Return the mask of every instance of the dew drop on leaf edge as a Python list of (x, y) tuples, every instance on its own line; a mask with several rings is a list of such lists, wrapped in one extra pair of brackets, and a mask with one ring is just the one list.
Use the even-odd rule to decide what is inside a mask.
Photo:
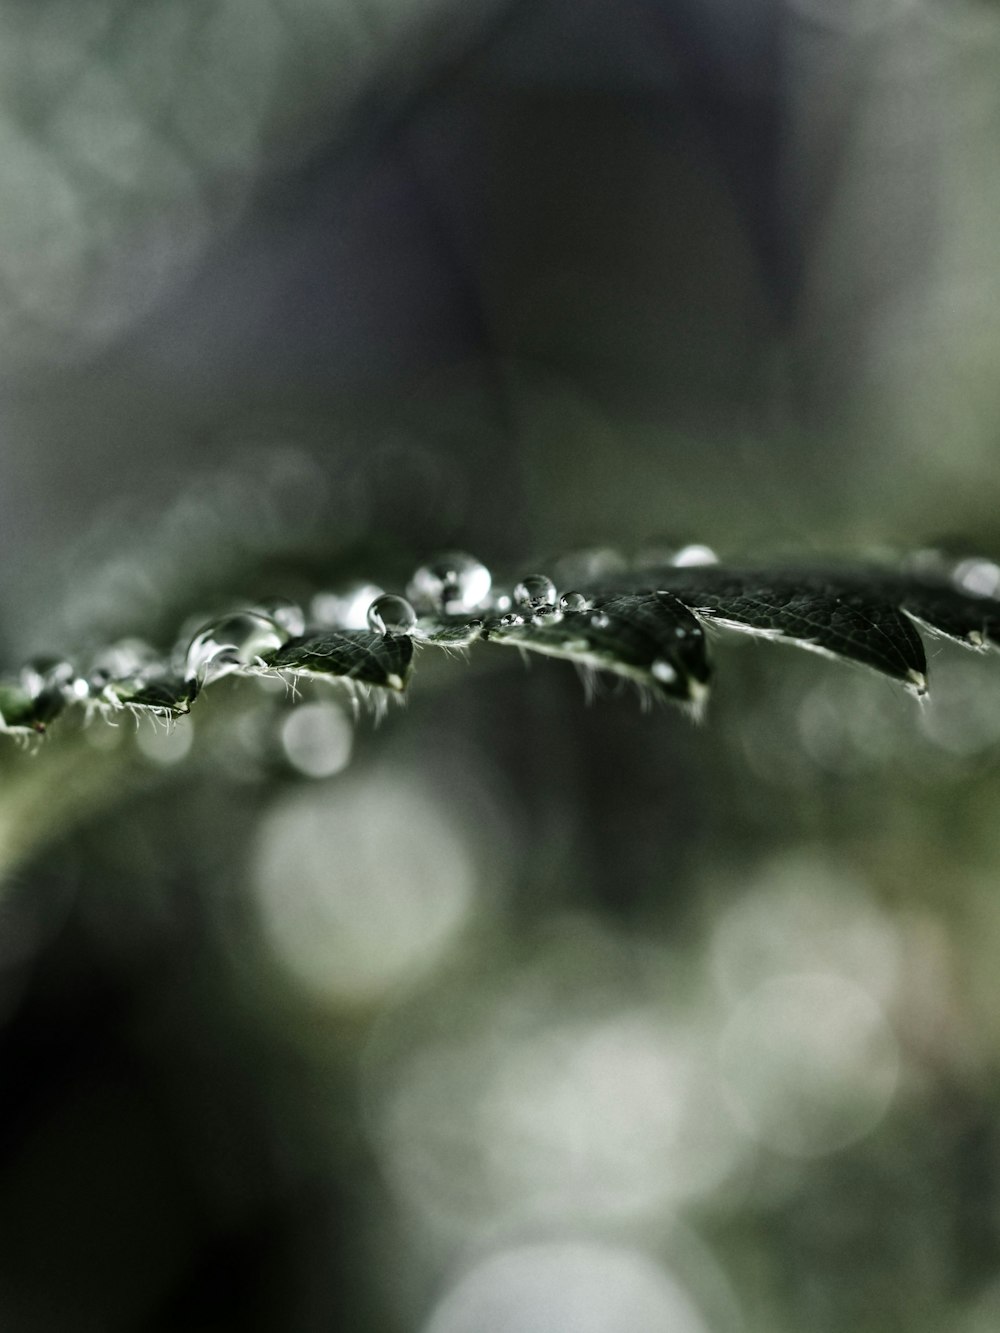
[(394, 594), (386, 593), (373, 600), (367, 611), (368, 626), (373, 632), (385, 635), (403, 635), (412, 631), (416, 624), (416, 615), (413, 607), (407, 599)]
[(552, 580), (544, 574), (533, 574), (525, 577), (515, 586), (513, 595), (515, 604), (524, 609), (536, 610), (545, 606), (554, 606), (556, 601), (556, 587)]
[(492, 584), (492, 576), (488, 568), (477, 558), (465, 552), (451, 551), (438, 555), (415, 571), (407, 587), (407, 596), (414, 605), (428, 607), (446, 614), (465, 614), (481, 606), (488, 598)]
[(290, 636), (268, 616), (256, 611), (245, 611), (226, 616), (208, 624), (192, 638), (185, 660), (185, 681), (197, 680), (200, 684), (242, 666), (250, 665), (261, 655), (281, 647)]

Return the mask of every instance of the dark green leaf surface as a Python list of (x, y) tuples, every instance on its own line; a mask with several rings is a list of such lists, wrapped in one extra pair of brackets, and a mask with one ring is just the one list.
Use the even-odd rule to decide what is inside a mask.
[(567, 658), (582, 666), (616, 673), (675, 700), (697, 702), (704, 697), (711, 670), (707, 655), (704, 632), (696, 617), (674, 596), (664, 591), (647, 594), (624, 593), (595, 596), (590, 610), (569, 611), (525, 619), (523, 623), (507, 625), (495, 620), (487, 624), (484, 636), (492, 642), (511, 645), (531, 651)]
[[(411, 632), (388, 634), (353, 628), (316, 628), (261, 656), (252, 646), (243, 661), (231, 661), (232, 645), (217, 657), (224, 674), (312, 674), (401, 693), (406, 687), (415, 646), (463, 650), (479, 641), (562, 658), (589, 672), (609, 672), (631, 681), (646, 693), (697, 706), (706, 699), (712, 672), (704, 625), (767, 637), (862, 665), (898, 680), (918, 694), (926, 691), (926, 657), (919, 627), (971, 648), (1000, 647), (1000, 600), (969, 590), (969, 578), (989, 589), (1000, 575), (988, 560), (961, 567), (923, 558), (899, 565), (867, 563), (730, 568), (717, 564), (645, 566), (631, 569), (619, 560), (603, 573), (589, 573), (594, 561), (573, 565), (572, 592), (580, 594), (581, 609), (522, 605), (506, 611), (514, 593), (494, 583), (493, 601), (466, 614), (421, 614)], [(40, 731), (71, 703), (107, 711), (122, 707), (167, 718), (187, 712), (200, 688), (182, 679), (175, 664), (191, 659), (184, 640), (161, 661), (154, 654), (140, 672), (121, 679), (79, 679), (68, 662), (50, 681), (37, 663), (0, 685), (0, 726), (11, 732)], [(535, 581), (552, 592), (552, 581), (535, 576)], [(210, 685), (216, 677), (194, 673), (187, 671)]]
[(406, 635), (383, 635), (363, 630), (327, 631), (294, 639), (263, 657), (264, 665), (277, 671), (294, 671), (348, 679), (401, 692), (405, 687), (413, 652), (413, 641)]

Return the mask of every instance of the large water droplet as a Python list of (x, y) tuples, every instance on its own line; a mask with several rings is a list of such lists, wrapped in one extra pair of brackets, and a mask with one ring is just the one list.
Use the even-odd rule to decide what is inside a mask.
[(527, 576), (518, 583), (514, 590), (514, 601), (519, 607), (535, 610), (546, 605), (554, 606), (556, 599), (556, 586), (548, 576), (540, 574), (533, 574)]
[(449, 614), (464, 614), (481, 606), (489, 596), (492, 580), (490, 570), (475, 557), (463, 552), (445, 552), (414, 571), (407, 589), (407, 595), (412, 602)]
[(36, 657), (24, 665), (20, 673), (20, 685), (33, 700), (51, 692), (61, 694), (68, 691), (76, 677), (76, 671), (70, 662), (56, 657)]
[(952, 579), (956, 586), (964, 592), (977, 596), (995, 598), (1000, 590), (1000, 566), (990, 560), (981, 558), (969, 558), (959, 562), (952, 571)]
[(671, 563), (677, 567), (693, 567), (714, 565), (719, 563), (719, 557), (713, 549), (704, 544), (689, 544), (676, 551), (672, 558)]
[(393, 594), (383, 594), (372, 601), (367, 612), (368, 627), (374, 632), (386, 635), (403, 635), (409, 633), (416, 624), (416, 615), (412, 606), (408, 600)]
[(289, 637), (270, 617), (256, 611), (245, 611), (228, 616), (206, 626), (193, 637), (186, 656), (185, 667), (185, 680), (204, 684), (241, 667), (252, 665), (261, 655), (282, 646)]
[(333, 629), (368, 629), (367, 612), (371, 603), (385, 591), (382, 587), (369, 583), (356, 582), (330, 591), (319, 592), (313, 598), (310, 605), (310, 618), (318, 627)]
[(282, 598), (265, 599), (254, 609), (273, 620), (289, 637), (296, 638), (304, 634), (306, 621), (302, 608), (298, 603)]
[(77, 688), (78, 677), (74, 666), (64, 659), (53, 657), (37, 657), (25, 664), (20, 671), (20, 686), (31, 701), (32, 725), (43, 724), (57, 716), (69, 700), (76, 698), (85, 698), (89, 691), (85, 681), (80, 681), (82, 693)]
[(159, 658), (150, 645), (143, 640), (135, 638), (126, 638), (104, 648), (92, 659), (89, 675), (92, 687), (99, 691), (111, 681), (137, 678), (144, 672), (158, 666)]
[(590, 600), (582, 593), (575, 591), (569, 591), (561, 596), (559, 602), (560, 608), (565, 612), (580, 612), (589, 610), (591, 606)]

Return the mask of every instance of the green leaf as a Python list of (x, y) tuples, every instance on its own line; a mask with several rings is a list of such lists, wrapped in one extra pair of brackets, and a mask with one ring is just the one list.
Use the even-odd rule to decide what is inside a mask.
[(553, 611), (507, 624), (502, 619), (488, 621), (483, 636), (493, 642), (568, 659), (585, 668), (610, 671), (673, 700), (698, 704), (705, 698), (711, 672), (703, 629), (695, 616), (672, 594), (661, 591), (646, 594), (611, 594), (594, 596), (590, 609), (578, 611)]
[(299, 672), (347, 679), (400, 692), (405, 689), (413, 653), (413, 641), (406, 635), (382, 635), (362, 630), (328, 630), (296, 638), (261, 658), (266, 666), (278, 672)]

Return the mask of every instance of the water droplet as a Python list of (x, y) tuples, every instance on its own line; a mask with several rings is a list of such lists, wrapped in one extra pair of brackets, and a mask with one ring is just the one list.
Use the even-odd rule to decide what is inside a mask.
[(501, 618), (499, 623), (503, 627), (512, 627), (525, 624), (524, 617), (515, 613), (508, 613)]
[(534, 610), (546, 605), (554, 606), (556, 599), (556, 587), (550, 578), (541, 574), (526, 575), (516, 586), (513, 593), (515, 605)]
[(558, 583), (562, 585), (577, 583), (597, 583), (604, 579), (626, 572), (629, 563), (621, 552), (611, 547), (597, 547), (574, 551), (559, 560), (554, 571)]
[(677, 671), (671, 664), (664, 659), (657, 659), (653, 661), (650, 669), (653, 677), (657, 680), (664, 684), (673, 684), (677, 679)]
[(106, 647), (93, 658), (89, 673), (92, 683), (99, 689), (112, 680), (122, 680), (136, 677), (158, 663), (157, 655), (149, 644), (137, 638), (126, 638)]
[(463, 552), (445, 552), (415, 571), (407, 588), (407, 596), (414, 604), (428, 606), (448, 614), (463, 614), (479, 607), (487, 600), (493, 579), (488, 568), (473, 556)]
[(70, 688), (76, 677), (76, 672), (72, 664), (64, 659), (53, 657), (36, 657), (24, 665), (20, 673), (20, 683), (25, 692), (34, 700), (47, 693), (62, 694)]
[(315, 594), (310, 603), (310, 620), (321, 628), (344, 630), (345, 629), (368, 629), (367, 610), (374, 600), (383, 594), (384, 588), (370, 583), (355, 582)]
[(513, 604), (511, 596), (505, 593), (494, 593), (490, 598), (488, 604), (490, 610), (495, 614), (502, 614), (510, 611)]
[(296, 638), (304, 634), (306, 621), (303, 611), (300, 605), (288, 599), (277, 598), (264, 600), (255, 609), (275, 622), (289, 637)]
[(590, 609), (591, 603), (585, 595), (576, 591), (569, 591), (561, 596), (559, 603), (560, 607), (563, 611), (578, 612), (586, 611)]
[(590, 623), (594, 628), (601, 629), (606, 629), (610, 627), (611, 621), (610, 616), (603, 612), (599, 612), (591, 616)]
[(958, 588), (974, 596), (995, 597), (1000, 589), (1000, 566), (990, 560), (979, 558), (972, 558), (960, 561), (952, 570), (952, 580)]
[(562, 610), (556, 606), (545, 604), (534, 609), (532, 616), (532, 622), (539, 625), (551, 625), (557, 623), (562, 620), (563, 614)]
[(416, 614), (410, 602), (403, 598), (393, 594), (383, 594), (372, 601), (367, 612), (367, 625), (372, 631), (386, 635), (404, 635), (412, 631), (416, 623)]
[(89, 692), (85, 682), (81, 681), (84, 692), (82, 696), (76, 692), (77, 673), (72, 664), (64, 659), (53, 657), (37, 657), (25, 664), (20, 671), (20, 686), (31, 701), (31, 726), (41, 725), (57, 716), (69, 699), (84, 697)]
[(674, 553), (671, 562), (675, 567), (695, 567), (719, 564), (719, 558), (713, 549), (706, 545), (698, 544), (689, 544)]
[(283, 645), (289, 636), (270, 617), (254, 611), (246, 611), (227, 616), (204, 627), (191, 641), (185, 660), (185, 681), (195, 680), (203, 685), (240, 667), (252, 665), (258, 657)]

